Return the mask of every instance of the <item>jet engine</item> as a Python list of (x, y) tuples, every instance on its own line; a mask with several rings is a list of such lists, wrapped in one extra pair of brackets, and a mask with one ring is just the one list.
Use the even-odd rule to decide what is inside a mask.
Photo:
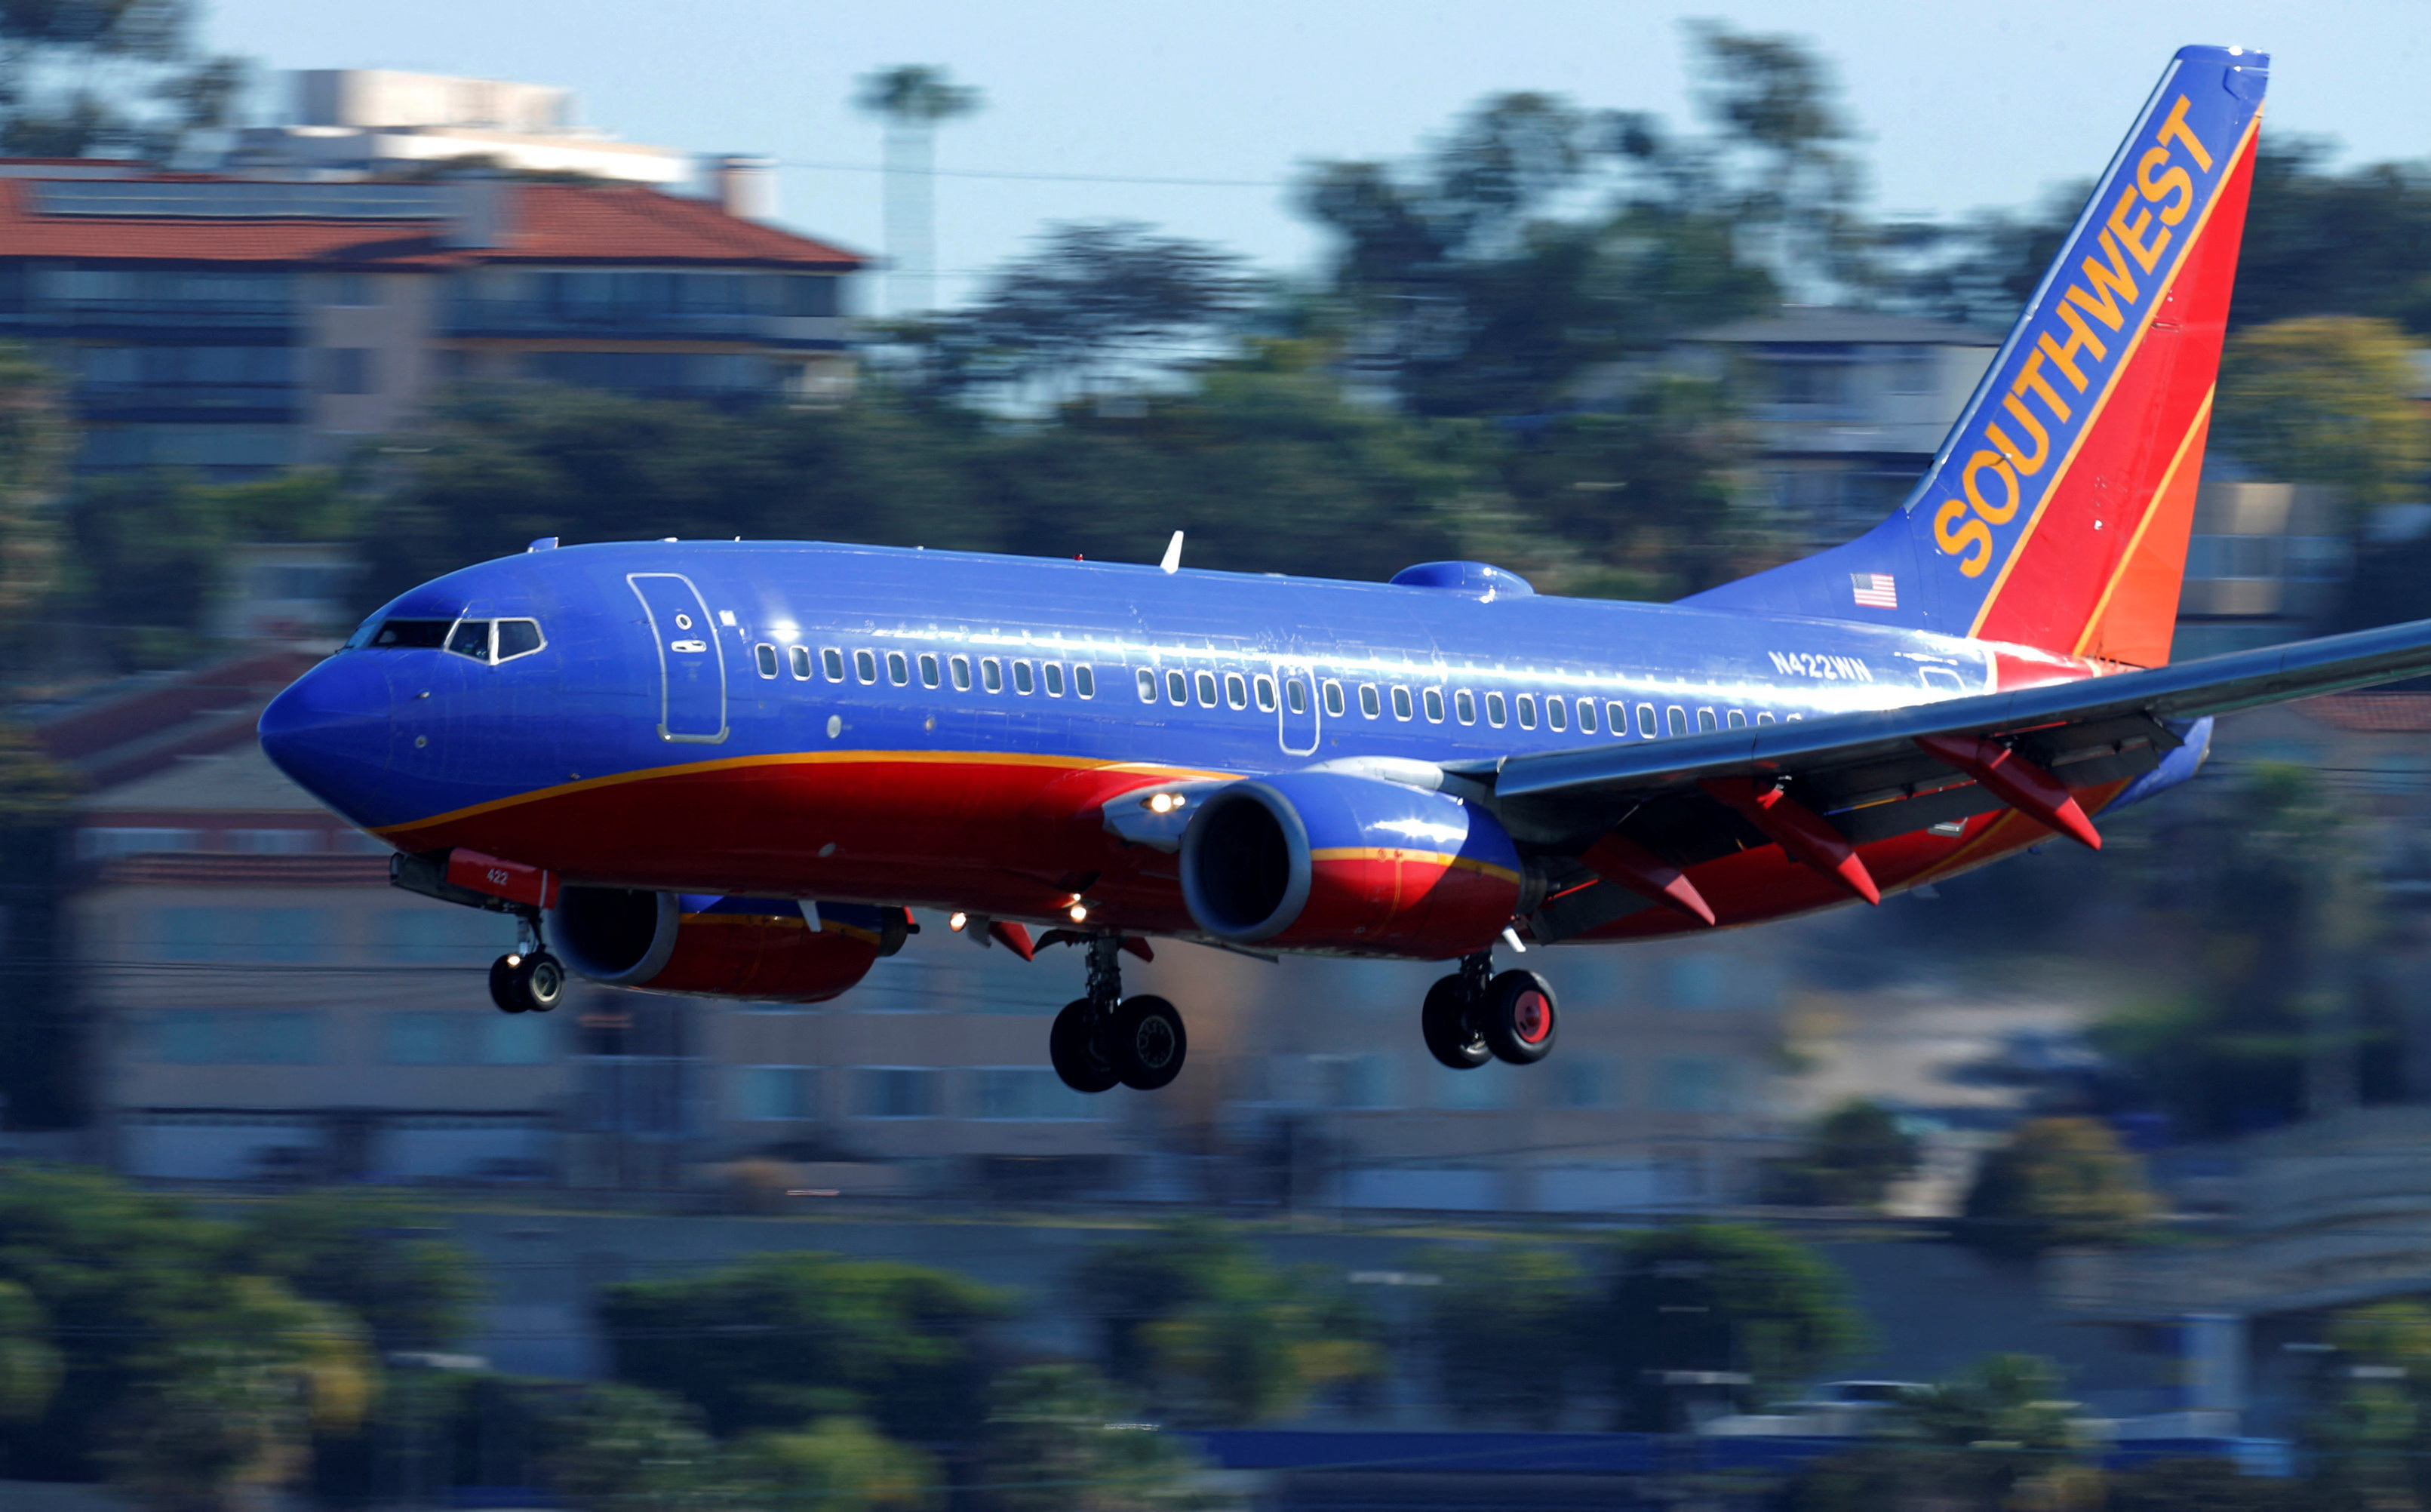
[(791, 1002), (817, 1002), (837, 997), (859, 982), (878, 958), (899, 949), (910, 925), (906, 910), (847, 904), (806, 905), (792, 899), (725, 898), (566, 885), (547, 914), (550, 939), (561, 956), (575, 972), (601, 983), (666, 992)]
[(1366, 776), (1312, 770), (1230, 783), (1205, 798), (1182, 836), (1181, 876), (1186, 905), (1199, 927), (1222, 941), (1294, 948), (1455, 956), (1485, 949), (1518, 913), (1527, 872), (1511, 838), (1492, 814), (1461, 798)]

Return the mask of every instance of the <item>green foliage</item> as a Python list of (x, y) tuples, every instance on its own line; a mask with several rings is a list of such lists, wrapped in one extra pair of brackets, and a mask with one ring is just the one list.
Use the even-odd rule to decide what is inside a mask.
[(187, 0), (82, 0), (75, 4), (14, 4), (0, 8), (0, 152), (14, 157), (129, 156), (162, 160), (193, 131), (231, 123), (244, 72), (238, 59), (197, 57), (188, 38), (196, 8)]
[(741, 1470), (760, 1487), (756, 1505), (774, 1512), (927, 1512), (942, 1504), (940, 1474), (932, 1459), (918, 1451), (888, 1440), (862, 1419), (831, 1416), (796, 1433), (757, 1435), (746, 1439), (736, 1453)]
[(1074, 1271), (1071, 1295), (1098, 1319), (1099, 1363), (1113, 1379), (1142, 1393), (1159, 1415), (1188, 1425), (1238, 1426), (1287, 1416), (1325, 1386), (1362, 1379), (1377, 1371), (1381, 1358), (1365, 1322), (1343, 1294), (1322, 1286), (1309, 1274), (1280, 1269), (1213, 1224), (1194, 1220), (1172, 1224), (1150, 1237), (1100, 1244)]
[(250, 1273), (279, 1278), (300, 1296), (343, 1306), (365, 1322), (381, 1351), (440, 1349), (453, 1342), (464, 1330), (478, 1288), (470, 1253), (440, 1237), (428, 1208), (410, 1199), (372, 1192), (317, 1192), (263, 1204), (250, 1211), (239, 1224), (232, 1250), (237, 1265)]
[(0, 852), (33, 836), (47, 844), (53, 831), (68, 817), (69, 806), (84, 785), (76, 775), (49, 759), (22, 731), (0, 723)]
[(2004, 1144), (1987, 1154), (1966, 1199), (1961, 1234), (1972, 1244), (1997, 1253), (2025, 1255), (2062, 1246), (2116, 1245), (2135, 1238), (2152, 1216), (2152, 1201), (2140, 1160), (2123, 1148), (2107, 1125), (2090, 1118), (2054, 1117), (2030, 1120), (2019, 1126)]
[(1811, 1128), (1804, 1150), (1774, 1170), (1774, 1200), (1797, 1204), (1871, 1207), (1880, 1205), (1892, 1185), (1915, 1174), (1920, 1161), (1919, 1143), (1888, 1108), (1869, 1099), (1853, 1098), (1820, 1117)]
[(2268, 479), (2338, 486), (2358, 506), (2415, 496), (2431, 456), (2431, 429), (2415, 396), (2419, 386), (2412, 361), (2414, 342), (2394, 323), (2355, 316), (2326, 315), (2293, 318), (2244, 330), (2232, 337), (2222, 358), (2214, 440)]
[(1677, 1431), (1685, 1427), (1685, 1401), (1660, 1379), (1665, 1372), (1729, 1372), (1751, 1378), (1732, 1393), (1744, 1411), (1855, 1351), (1863, 1327), (1840, 1275), (1814, 1252), (1763, 1230), (1743, 1225), (1689, 1223), (1631, 1235), (1617, 1247), (1603, 1348), (1623, 1430)]
[(24, 616), (52, 586), (58, 564), (57, 493), (74, 439), (56, 376), (16, 343), (0, 343), (0, 628), (9, 627)]
[(2151, 1460), (2133, 1468), (2107, 1472), (2105, 1512), (2319, 1512), (2337, 1504), (2323, 1500), (2320, 1485), (2247, 1475), (2229, 1460), (2191, 1456)]
[(699, 1411), (679, 1401), (629, 1386), (611, 1384), (586, 1389), (576, 1407), (552, 1423), (545, 1459), (547, 1486), (571, 1505), (594, 1512), (741, 1512), (755, 1504), (745, 1499), (746, 1481), (701, 1426)]
[(47, 1321), (40, 1305), (23, 1285), (0, 1282), (0, 1421), (23, 1421), (40, 1417), (58, 1386), (61, 1369), (60, 1353), (49, 1339)]
[(1907, 1392), (1883, 1419), (1879, 1443), (1819, 1462), (1796, 1477), (1784, 1499), (1790, 1512), (1923, 1512), (1925, 1508), (1993, 1511), (2030, 1506), (2052, 1512), (2094, 1512), (2104, 1505), (2102, 1475), (2084, 1459), (2086, 1448), (2072, 1421), (2077, 1404), (2060, 1399), (2061, 1381), (2052, 1362), (2036, 1356), (1995, 1353), (1954, 1379)]
[(2325, 1486), (2366, 1506), (2421, 1506), (2431, 1497), (2431, 1307), (2417, 1300), (2403, 1300), (2348, 1310), (2332, 1319), (2328, 1340), (2337, 1350), (2326, 1371), (2315, 1382), (2316, 1401), (2304, 1436)]
[(1067, 1365), (1034, 1365), (1009, 1371), (996, 1383), (977, 1451), (974, 1501), (990, 1512), (1184, 1512), (1212, 1504), (1189, 1484), (1194, 1463), (1175, 1438), (1127, 1420), (1102, 1380), (1082, 1368)]
[(1529, 1428), (1549, 1431), (1559, 1426), (1588, 1354), (1584, 1341), (1592, 1336), (1597, 1302), (1583, 1268), (1564, 1251), (1499, 1243), (1482, 1250), (1431, 1252), (1420, 1262), (1442, 1276), (1443, 1285), (1431, 1293), (1426, 1325), (1436, 1359), (1438, 1387), (1467, 1423), (1508, 1419)]
[(695, 1404), (720, 1437), (754, 1429), (793, 1430), (811, 1419), (835, 1415), (865, 1415), (892, 1436), (921, 1441), (958, 1437), (981, 1414), (986, 1378), (981, 1330), (1003, 1310), (996, 1293), (947, 1272), (913, 1266), (788, 1252), (751, 1259), (696, 1279), (629, 1283), (606, 1289), (598, 1312), (619, 1379)]
[(976, 112), (984, 101), (978, 88), (953, 83), (947, 69), (919, 65), (897, 65), (862, 76), (855, 94), (856, 107), (885, 119), (891, 126), (928, 128), (942, 121)]

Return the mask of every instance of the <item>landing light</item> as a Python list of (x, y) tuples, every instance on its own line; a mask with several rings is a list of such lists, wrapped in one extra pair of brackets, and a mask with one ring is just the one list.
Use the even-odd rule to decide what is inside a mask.
[(1075, 903), (1068, 910), (1068, 916), (1072, 921), (1077, 924), (1085, 922), (1088, 916), (1088, 909), (1084, 904)]
[(968, 922), (968, 916), (964, 913), (957, 912), (950, 915), (947, 924), (950, 932), (960, 932), (964, 930)]
[(1183, 795), (1161, 792), (1153, 795), (1145, 800), (1145, 805), (1151, 813), (1161, 815), (1176, 811), (1184, 806), (1187, 800)]

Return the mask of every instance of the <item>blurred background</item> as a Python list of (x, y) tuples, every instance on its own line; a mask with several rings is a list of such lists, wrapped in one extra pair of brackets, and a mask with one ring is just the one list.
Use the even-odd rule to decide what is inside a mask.
[[(2101, 857), (2056, 847), (1884, 905), (1719, 938), (1546, 955), (1569, 1027), (1545, 1067), (1439, 1068), (1416, 1032), (1428, 966), (1247, 959), (1172, 944), (1132, 979), (1191, 1007), (1192, 1067), (1166, 1093), (1072, 1095), (1045, 1065), (1046, 1023), (1081, 983), (1067, 952), (1028, 963), (931, 926), (842, 1000), (810, 1008), (577, 988), (552, 1016), (496, 1014), (482, 979), (506, 922), (389, 888), (386, 847), (345, 829), (265, 763), (252, 738), (261, 705), (394, 591), (539, 536), (818, 538), (1149, 561), (1182, 529), (1192, 566), (1381, 579), (1428, 558), (1490, 559), (1551, 592), (1665, 600), (1853, 537), (1902, 500), (1986, 367), (2167, 46), (2133, 50), (2123, 92), (2084, 95), (2087, 151), (1975, 136), (2003, 208), (1888, 210), (1871, 185), (1895, 132), (1948, 139), (1859, 41), (1853, 91), (1827, 39), (1651, 15), (1622, 80), (1660, 53), (1677, 82), (1640, 94), (1476, 88), (1367, 157), (1283, 144), (1279, 166), (1094, 173), (1034, 125), (1081, 109), (1068, 94), (999, 99), (981, 47), (966, 65), (824, 59), (833, 141), (765, 155), (626, 140), (556, 84), (461, 76), (498, 49), (426, 31), (397, 67), (267, 66), (179, 0), (0, 8), (0, 1506), (104, 1508), (2415, 1507), (2431, 1485), (2431, 693), (2398, 686), (2228, 718), (2190, 787), (2107, 825)], [(2175, 647), (2180, 660), (2431, 614), (2431, 184), (2419, 104), (2349, 116), (2315, 77), (2265, 134)], [(670, 139), (697, 77), (642, 78), (630, 36), (617, 87)], [(939, 168), (963, 140), (1036, 155), (1018, 170)], [(236, 7), (281, 59), (320, 34)], [(2383, 145), (2376, 157), (2307, 133), (2305, 107)], [(982, 268), (940, 252), (940, 226), (1006, 255)], [(1248, 140), (1280, 129), (1249, 76)]]

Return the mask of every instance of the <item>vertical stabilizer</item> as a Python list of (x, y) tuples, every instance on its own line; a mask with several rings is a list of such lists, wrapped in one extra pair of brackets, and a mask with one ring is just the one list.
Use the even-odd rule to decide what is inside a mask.
[(2151, 666), (2167, 663), (2247, 201), (2269, 58), (2238, 48), (2188, 47), (2178, 52), (1919, 488), (1891, 518), (1853, 543), (1691, 597), (1702, 606), (1905, 625)]

